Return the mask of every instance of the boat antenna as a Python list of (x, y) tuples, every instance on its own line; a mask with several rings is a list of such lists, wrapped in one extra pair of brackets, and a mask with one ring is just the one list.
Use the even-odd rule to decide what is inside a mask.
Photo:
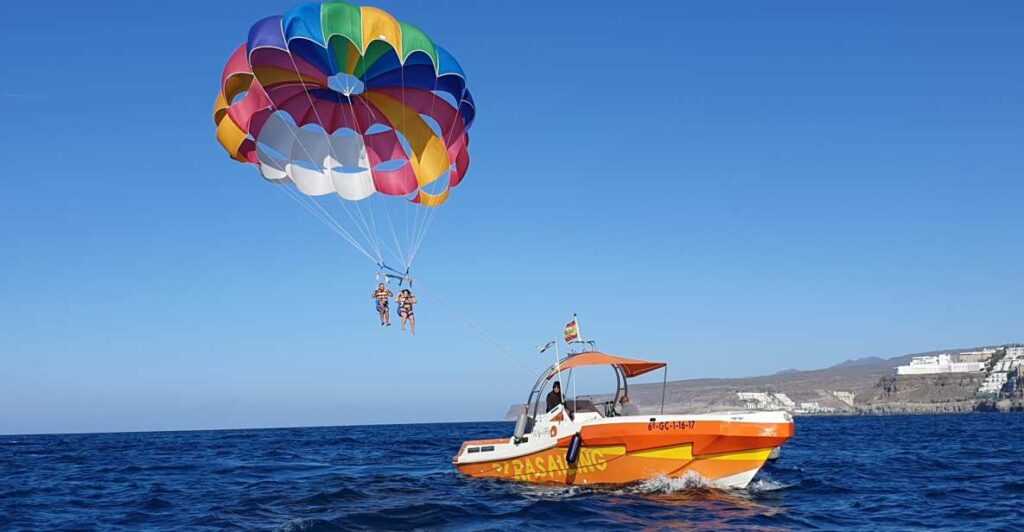
[(573, 312), (573, 321), (575, 322), (577, 331), (577, 341), (586, 344), (583, 336), (581, 330), (577, 314)]
[(667, 382), (667, 363), (663, 368), (663, 379), (662, 394), (661, 403), (660, 416), (664, 414), (665, 399), (665, 395)]
[[(560, 357), (559, 348), (557, 338), (554, 343), (555, 351), (555, 362), (556, 372), (558, 376), (559, 382), (561, 382)], [(563, 403), (565, 399), (564, 388), (560, 386), (560, 398)]]
[(576, 378), (575, 374), (570, 375), (572, 379), (573, 393), (573, 412), (578, 412), (577, 391), (576, 382)]
[[(553, 346), (554, 350), (555, 362), (554, 366), (559, 383), (561, 383), (560, 354), (558, 344), (557, 337), (556, 340), (551, 341), (542, 346), (534, 346), (541, 354)], [(565, 396), (564, 392), (560, 390), (560, 398), (564, 403)], [(527, 409), (530, 407), (527, 404)]]

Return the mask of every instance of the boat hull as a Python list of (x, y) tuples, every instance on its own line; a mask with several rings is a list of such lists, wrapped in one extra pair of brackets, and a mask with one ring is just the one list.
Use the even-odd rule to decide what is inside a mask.
[[(547, 448), (515, 455), (515, 444), (509, 440), (485, 440), (465, 443), (454, 461), (458, 470), (469, 476), (527, 482), (567, 485), (611, 485), (632, 483), (658, 477), (678, 478), (693, 477), (719, 487), (744, 488), (762, 467), (773, 451), (793, 435), (793, 425), (789, 416), (747, 420), (741, 415), (706, 416), (660, 416), (656, 419), (612, 418), (563, 429)], [(572, 437), (578, 432), (583, 442), (577, 461), (572, 464), (567, 462), (567, 448)], [(494, 449), (495, 460), (486, 460), (481, 453), (467, 454), (469, 447), (485, 443)]]
[(626, 484), (657, 477), (679, 478), (691, 474), (722, 487), (745, 487), (767, 460), (772, 448), (699, 457), (693, 457), (690, 445), (652, 451), (626, 452), (623, 446), (583, 447), (576, 464), (566, 464), (565, 449), (557, 447), (521, 458), (457, 466), (461, 472), (474, 477), (495, 478), (518, 481), (572, 485), (609, 484)]

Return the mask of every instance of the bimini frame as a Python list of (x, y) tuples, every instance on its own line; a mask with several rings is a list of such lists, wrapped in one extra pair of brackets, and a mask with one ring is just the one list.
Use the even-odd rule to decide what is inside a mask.
[[(628, 395), (628, 379), (632, 376), (637, 376), (659, 368), (663, 369), (662, 395), (660, 411), (663, 415), (667, 380), (667, 363), (653, 362), (615, 357), (594, 351), (584, 351), (576, 353), (571, 353), (545, 369), (537, 379), (528, 397), (526, 404), (526, 412), (531, 420), (537, 417), (542, 393), (547, 382), (562, 372), (561, 368), (577, 357), (585, 355), (597, 355), (611, 359), (606, 363), (612, 367), (616, 378), (616, 389), (612, 405), (617, 405), (622, 397)], [(572, 366), (568, 370), (571, 379)], [(627, 366), (632, 370), (627, 374)]]

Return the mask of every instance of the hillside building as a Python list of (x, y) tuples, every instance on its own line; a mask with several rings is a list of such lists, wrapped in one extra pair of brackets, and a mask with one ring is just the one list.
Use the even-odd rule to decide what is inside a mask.
[(833, 391), (832, 394), (836, 399), (850, 407), (854, 406), (854, 395), (852, 392), (842, 391)]
[(796, 403), (789, 398), (785, 393), (775, 393), (774, 396), (775, 400), (787, 408), (792, 408), (796, 406)]
[(951, 354), (941, 354), (937, 356), (925, 356), (913, 357), (909, 365), (899, 366), (895, 369), (898, 375), (921, 375), (928, 374), (961, 373), (977, 372), (986, 370), (984, 362), (973, 362), (953, 361)]
[(1008, 372), (1001, 371), (990, 373), (977, 391), (977, 395), (992, 395), (999, 394), (1006, 383), (1008, 379)]
[(808, 414), (830, 414), (835, 413), (835, 408), (824, 407), (820, 406), (818, 402), (801, 402), (799, 408), (795, 409), (795, 413)]
[(984, 349), (972, 351), (967, 351), (959, 353), (958, 357), (960, 362), (987, 362), (997, 353), (998, 349), (996, 348), (984, 348)]
[(784, 393), (746, 392), (737, 392), (737, 397), (744, 405), (748, 410), (786, 410), (790, 411), (796, 408), (797, 404), (793, 401)]

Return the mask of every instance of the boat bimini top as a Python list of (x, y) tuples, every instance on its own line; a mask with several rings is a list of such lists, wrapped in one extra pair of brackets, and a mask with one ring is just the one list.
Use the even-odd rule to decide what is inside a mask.
[[(610, 404), (613, 406), (619, 404), (620, 399), (628, 393), (627, 379), (637, 377), (664, 368), (665, 372), (663, 379), (661, 412), (664, 410), (665, 387), (667, 376), (667, 363), (641, 360), (603, 353), (596, 351), (586, 351), (578, 353), (570, 354), (550, 366), (540, 375), (532, 388), (526, 404), (526, 411), (522, 412), (517, 420), (516, 438), (522, 438), (522, 432), (528, 431), (532, 421), (536, 419), (539, 412), (542, 393), (548, 382), (563, 372), (570, 372), (575, 368), (590, 366), (609, 366), (613, 369), (616, 379), (616, 392)], [(608, 408), (608, 414), (614, 415), (614, 408)]]

